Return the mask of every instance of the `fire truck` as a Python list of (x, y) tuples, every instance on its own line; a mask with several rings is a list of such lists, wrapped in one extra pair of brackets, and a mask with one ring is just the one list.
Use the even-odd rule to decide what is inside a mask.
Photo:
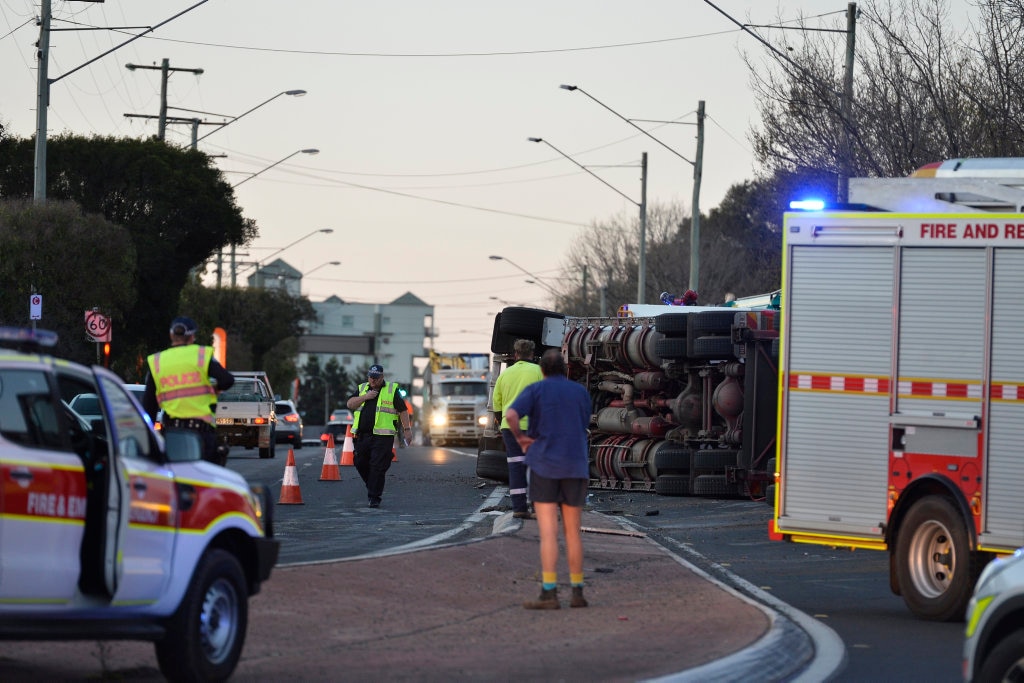
[[(496, 316), (492, 340), (494, 377), (511, 358), (511, 344), (518, 335), (564, 351), (570, 377), (587, 387), (594, 403), (590, 441), (590, 488), (648, 491), (664, 495), (749, 496), (775, 505), (768, 534), (776, 540), (890, 552), (890, 585), (915, 615), (932, 620), (960, 620), (980, 571), (991, 558), (1024, 545), (1024, 357), (1017, 349), (1024, 321), (1024, 159), (970, 159), (933, 164), (904, 179), (850, 179), (850, 204), (840, 209), (791, 212), (784, 217), (782, 302), (746, 300), (733, 307), (629, 305), (613, 318), (580, 318), (534, 309), (507, 308)], [(500, 463), (501, 441), (492, 425), (481, 441), (480, 461)]]
[(962, 620), (975, 580), (991, 557), (1024, 546), (1024, 357), (1019, 350), (1024, 321), (1024, 159), (970, 159), (932, 165), (905, 179), (851, 179), (850, 199), (859, 210), (829, 210), (787, 213), (784, 228), (777, 478), (771, 538), (792, 542), (889, 551), (891, 587), (917, 616), (934, 620)]

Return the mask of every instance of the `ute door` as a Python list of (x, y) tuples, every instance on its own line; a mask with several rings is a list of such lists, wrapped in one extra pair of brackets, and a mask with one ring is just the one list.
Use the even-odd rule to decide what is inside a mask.
[(82, 460), (72, 448), (67, 410), (52, 389), (49, 375), (44, 369), (27, 367), (23, 369), (0, 369), (0, 539), (0, 602), (44, 608), (59, 608), (75, 597), (79, 576), (79, 554), (83, 533), (85, 486)]

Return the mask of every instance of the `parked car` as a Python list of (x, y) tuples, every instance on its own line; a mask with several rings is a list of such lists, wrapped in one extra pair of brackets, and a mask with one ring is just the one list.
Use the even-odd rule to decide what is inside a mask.
[[(160, 672), (169, 680), (226, 680), (234, 671), (244, 646), (249, 599), (269, 577), (278, 555), (279, 542), (272, 538), (272, 498), (267, 487), (251, 486), (237, 473), (202, 461), (200, 437), (190, 430), (173, 430), (164, 437), (156, 433), (117, 375), (105, 369), (56, 360), (47, 354), (58, 338), (50, 331), (0, 327), (0, 346), (11, 349), (0, 358), (0, 481), (4, 482), (0, 595), (0, 640), (152, 640)], [(97, 401), (92, 422), (78, 419), (68, 400), (91, 395)]]
[(965, 642), (963, 653), (963, 673), (965, 680), (983, 682), (1020, 680), (1024, 674), (1024, 548), (1011, 555), (991, 561), (981, 573), (968, 606), (966, 616)]
[(346, 408), (337, 408), (330, 413), (329, 422), (343, 422), (352, 425), (354, 418), (352, 411)]
[(333, 436), (336, 447), (342, 447), (348, 430), (352, 423), (350, 419), (348, 422), (342, 421), (332, 421), (327, 424), (322, 431), (322, 434)]
[(276, 443), (284, 443), (289, 444), (295, 449), (300, 449), (302, 445), (303, 421), (293, 401), (289, 400), (279, 400), (275, 402), (276, 424)]
[(100, 406), (99, 397), (94, 393), (89, 392), (76, 395), (70, 400), (69, 404), (70, 408), (87, 422), (90, 423), (94, 420), (103, 418)]

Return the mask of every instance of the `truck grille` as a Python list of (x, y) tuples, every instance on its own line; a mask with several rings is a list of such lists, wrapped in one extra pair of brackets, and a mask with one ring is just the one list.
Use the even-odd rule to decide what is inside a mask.
[(473, 407), (469, 407), (449, 406), (448, 411), (448, 421), (450, 426), (455, 428), (466, 427), (475, 427), (475, 411)]

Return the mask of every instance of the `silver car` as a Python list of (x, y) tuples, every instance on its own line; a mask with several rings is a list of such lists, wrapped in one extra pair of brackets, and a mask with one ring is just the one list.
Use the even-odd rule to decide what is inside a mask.
[(994, 560), (987, 565), (980, 576), (967, 609), (963, 663), (964, 680), (985, 682), (1022, 680), (1024, 676), (1024, 548), (1009, 556)]

